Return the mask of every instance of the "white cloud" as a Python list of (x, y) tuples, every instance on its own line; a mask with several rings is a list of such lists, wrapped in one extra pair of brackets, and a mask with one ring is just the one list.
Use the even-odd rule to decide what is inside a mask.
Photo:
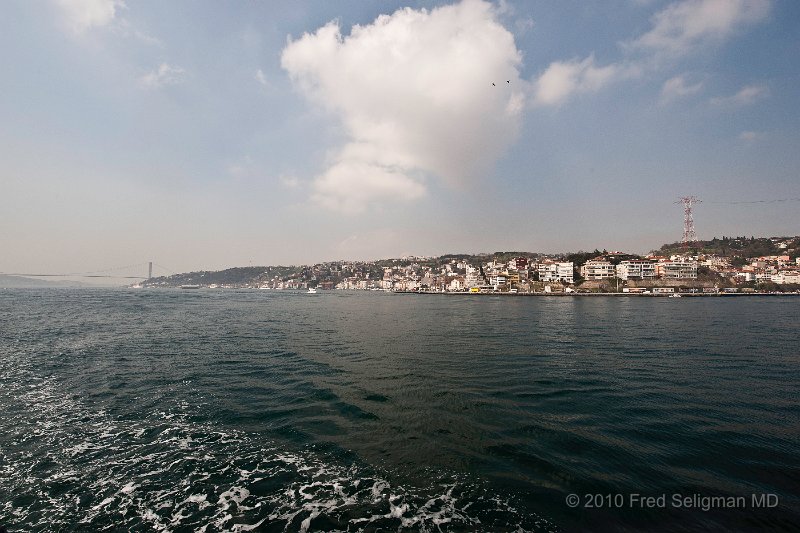
[[(636, 39), (620, 44), (627, 51), (644, 51), (646, 56), (597, 67), (592, 54), (582, 60), (558, 61), (551, 63), (534, 83), (533, 105), (560, 105), (574, 94), (596, 91), (615, 81), (638, 76), (659, 67), (658, 57), (663, 54), (675, 56), (686, 54), (698, 46), (722, 41), (743, 26), (764, 19), (770, 11), (770, 0), (683, 0), (669, 5), (652, 17), (652, 29)], [(686, 85), (684, 79), (679, 76), (668, 81), (662, 89), (662, 103), (678, 96), (684, 96), (700, 90), (703, 84)]]
[(71, 30), (76, 34), (81, 34), (93, 27), (101, 27), (109, 25), (114, 19), (117, 11), (117, 9), (126, 7), (122, 0), (55, 0), (62, 10), (66, 18), (66, 23)]
[(560, 105), (575, 93), (595, 91), (614, 81), (633, 76), (638, 73), (638, 68), (634, 65), (625, 65), (618, 63), (605, 66), (596, 66), (593, 55), (583, 60), (576, 59), (569, 61), (551, 63), (534, 83), (534, 89), (533, 104), (541, 106), (548, 105)]
[(146, 74), (139, 79), (140, 83), (143, 87), (153, 89), (169, 85), (174, 85), (182, 82), (185, 78), (186, 71), (179, 67), (170, 66), (168, 63), (162, 63), (157, 69)]
[(700, 82), (694, 84), (688, 85), (684, 75), (679, 75), (667, 80), (663, 85), (661, 93), (661, 101), (664, 103), (674, 100), (678, 98), (694, 94), (700, 91), (704, 84)]
[(350, 34), (344, 37), (335, 21), (288, 43), (282, 54), (282, 65), (297, 88), (306, 96), (340, 118), (349, 139), (313, 184), (313, 200), (335, 210), (353, 213), (362, 211), (376, 201), (417, 199), (425, 195), (424, 177), (437, 176), (454, 185), (463, 183), (484, 174), (518, 135), (525, 94), (517, 73), (522, 60), (511, 33), (498, 22), (492, 5), (481, 0), (466, 0), (458, 4), (429, 10), (405, 8), (390, 15), (382, 15), (369, 25), (353, 27)]
[(258, 69), (255, 74), (255, 78), (261, 85), (265, 87), (268, 86), (268, 82), (266, 77), (264, 73), (261, 69)]
[(405, 201), (417, 199), (425, 195), (426, 189), (422, 183), (410, 176), (407, 168), (387, 166), (367, 159), (362, 160), (345, 156), (316, 179), (313, 185), (314, 192), (311, 199), (316, 203), (330, 209), (348, 214), (362, 213), (373, 201), (390, 201), (394, 200)]
[(136, 28), (127, 20), (123, 18), (118, 18), (114, 29), (119, 35), (130, 38), (133, 37), (145, 44), (154, 46), (163, 47), (163, 42), (159, 39), (142, 30)]
[(724, 40), (742, 26), (762, 20), (768, 15), (770, 8), (770, 0), (684, 0), (670, 5), (652, 17), (653, 28), (627, 45), (631, 47), (677, 55), (683, 55), (697, 46), (711, 42)]
[(519, 18), (514, 21), (515, 29), (516, 27), (517, 34), (522, 35), (533, 29), (535, 25), (535, 20), (531, 17), (527, 17), (525, 18)]
[(768, 87), (761, 85), (747, 85), (733, 95), (722, 97), (716, 97), (711, 99), (712, 104), (724, 106), (740, 106), (752, 104), (756, 101), (765, 97), (769, 94)]
[(744, 131), (739, 134), (739, 139), (747, 142), (751, 142), (760, 139), (764, 137), (764, 132), (748, 131)]

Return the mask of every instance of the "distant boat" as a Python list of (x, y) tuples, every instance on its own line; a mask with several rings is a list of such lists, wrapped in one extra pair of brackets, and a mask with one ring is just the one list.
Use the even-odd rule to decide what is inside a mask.
[(676, 293), (669, 295), (670, 298), (678, 298), (683, 297), (680, 294)]
[(186, 284), (179, 287), (182, 289), (200, 289), (201, 286), (197, 284)]
[(310, 294), (317, 294), (317, 292), (316, 288), (312, 287), (310, 288), (309, 288), (307, 293)]

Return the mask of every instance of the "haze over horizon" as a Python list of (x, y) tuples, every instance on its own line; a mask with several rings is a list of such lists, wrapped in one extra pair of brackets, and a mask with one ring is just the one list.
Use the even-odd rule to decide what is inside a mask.
[(603, 248), (642, 253), (682, 237), (682, 210), (677, 197), (694, 194), (706, 201), (694, 211), (698, 237), (797, 235), (799, 202), (735, 203), (800, 198), (800, 111), (797, 106), (800, 83), (800, 4), (767, 0), (618, 0), (610, 2), (373, 2), (168, 3), (113, 0), (54, 0), (45, 2), (9, 1), (0, 28), (2, 138), (0, 144), (0, 272), (86, 272), (151, 260), (178, 272), (253, 265), (308, 264), (341, 259), (367, 259), (505, 250), (559, 252)]

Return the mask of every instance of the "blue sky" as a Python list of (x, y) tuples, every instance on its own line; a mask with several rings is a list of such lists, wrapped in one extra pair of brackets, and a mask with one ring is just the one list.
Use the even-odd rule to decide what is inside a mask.
[(642, 252), (681, 238), (682, 212), (676, 198), (692, 194), (706, 200), (695, 211), (697, 236), (798, 234), (798, 202), (725, 204), (729, 202), (800, 197), (799, 155), (800, 3), (786, 1), (752, 0), (501, 2), (141, 2), (110, 0), (7, 2), (0, 24), (0, 121), (0, 271), (85, 271), (152, 260), (178, 271), (256, 264), (293, 264), (332, 260), (506, 250), (557, 252), (598, 247)]

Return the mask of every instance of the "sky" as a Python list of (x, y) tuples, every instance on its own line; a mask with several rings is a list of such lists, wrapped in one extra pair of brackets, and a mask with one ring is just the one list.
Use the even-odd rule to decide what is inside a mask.
[(694, 195), (702, 199), (694, 214), (697, 237), (799, 235), (800, 202), (739, 203), (800, 198), (800, 3), (788, 0), (420, 1), (255, 2), (92, 0), (10, 1), (0, 23), (0, 272), (87, 272), (152, 262), (173, 272), (233, 267), (509, 250), (548, 252), (603, 249), (642, 253), (682, 238), (683, 212), (678, 197)]

